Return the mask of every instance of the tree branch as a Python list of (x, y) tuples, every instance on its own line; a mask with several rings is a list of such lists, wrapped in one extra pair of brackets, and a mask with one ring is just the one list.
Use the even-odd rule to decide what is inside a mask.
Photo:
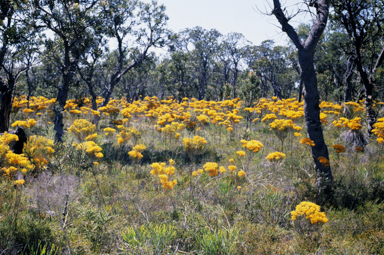
[(330, 1), (328, 0), (318, 0), (315, 6), (317, 13), (316, 19), (313, 25), (312, 26), (310, 33), (304, 45), (304, 47), (310, 51), (314, 51), (316, 46), (319, 41), (322, 34), (326, 27), (327, 22), (328, 18)]
[(277, 19), (281, 25), (282, 27), (282, 31), (287, 33), (287, 34), (293, 42), (298, 49), (302, 49), (303, 45), (296, 31), (295, 30), (288, 22), (289, 21), (285, 15), (281, 8), (281, 5), (279, 0), (273, 0), (274, 6), (272, 13)]
[(378, 58), (374, 67), (372, 71), (372, 74), (375, 73), (377, 68), (383, 63), (384, 57), (384, 46)]

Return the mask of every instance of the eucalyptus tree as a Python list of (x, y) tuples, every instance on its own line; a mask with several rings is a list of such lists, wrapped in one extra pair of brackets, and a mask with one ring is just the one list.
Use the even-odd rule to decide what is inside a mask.
[(131, 102), (135, 100), (138, 100), (147, 95), (147, 88), (150, 83), (153, 83), (155, 74), (154, 73), (156, 69), (156, 57), (154, 53), (150, 53), (147, 57), (145, 61), (144, 61), (139, 65), (135, 68), (130, 71), (129, 75), (123, 77), (121, 81), (122, 85), (119, 94), (125, 95), (126, 101)]
[(176, 37), (173, 41), (173, 45), (172, 47), (179, 51), (189, 53), (189, 57), (192, 64), (195, 70), (193, 79), (195, 79), (194, 86), (198, 93), (198, 99), (201, 100), (206, 96), (206, 91), (211, 77), (213, 73), (213, 66), (214, 66), (218, 49), (218, 45), (219, 39), (222, 35), (215, 29), (207, 30), (197, 26), (197, 27), (185, 29), (178, 33)]
[(77, 63), (77, 68), (80, 78), (86, 83), (88, 93), (91, 97), (91, 104), (93, 110), (97, 110), (97, 105), (96, 101), (98, 92), (101, 90), (101, 85), (96, 81), (98, 77), (97, 72), (102, 72), (102, 68), (101, 64), (103, 59), (108, 52), (107, 41), (103, 35), (97, 26), (96, 29), (91, 31), (86, 31), (93, 34), (92, 35), (88, 35), (84, 41), (84, 50), (81, 51), (79, 60)]
[(22, 47), (20, 51), (22, 54), (22, 61), (26, 67), (25, 74), (25, 79), (27, 87), (27, 94), (28, 108), (29, 106), (29, 102), (30, 98), (36, 90), (37, 86), (38, 86), (38, 82), (35, 78), (35, 67), (41, 63), (41, 54), (42, 54), (41, 50), (43, 42), (41, 37), (29, 37), (28, 42)]
[(0, 3), (0, 132), (8, 131), (9, 125), (9, 121), (12, 103), (12, 96), (18, 79), (23, 71), (27, 70), (27, 66), (22, 64), (21, 54), (29, 41), (36, 34), (37, 30), (29, 27), (26, 24), (26, 5), (24, 1), (12, 0), (2, 0)]
[(94, 27), (97, 22), (95, 16), (96, 12), (95, 8), (98, 0), (78, 0), (74, 1), (68, 0), (35, 0), (31, 2), (31, 15), (35, 21), (34, 25), (38, 27), (43, 27), (53, 32), (54, 38), (48, 37), (46, 43), (51, 45), (57, 47), (57, 51), (50, 51), (53, 53), (52, 58), (61, 74), (62, 78), (61, 84), (58, 86), (57, 99), (58, 106), (55, 107), (54, 128), (56, 132), (56, 140), (61, 142), (64, 132), (63, 113), (72, 80), (75, 74), (81, 53), (84, 49), (84, 42), (89, 34), (86, 32)]
[(194, 86), (196, 82), (194, 78), (194, 68), (193, 64), (191, 60), (191, 54), (188, 52), (173, 50), (170, 53), (170, 58), (166, 58), (161, 61), (157, 66), (158, 81), (160, 88), (159, 94), (161, 98), (166, 94), (174, 96), (174, 98), (180, 101), (185, 97), (194, 97), (197, 92)]
[(292, 54), (287, 47), (275, 46), (273, 40), (266, 40), (261, 43), (261, 45), (252, 47), (248, 47), (247, 62), (250, 69), (253, 70), (260, 80), (262, 91), (262, 96), (266, 97), (270, 88), (273, 90), (273, 95), (281, 99), (284, 95), (286, 97), (290, 95), (294, 82), (293, 69), (287, 55)]
[[(331, 95), (332, 99), (339, 102), (344, 101), (343, 96), (343, 92), (345, 88), (345, 81), (344, 76), (349, 75), (351, 70), (348, 70), (347, 63), (348, 56), (345, 54), (344, 49), (348, 48), (348, 40), (346, 40), (346, 34), (340, 31), (332, 29), (328, 26), (318, 44), (314, 59), (314, 61), (319, 81), (319, 89), (322, 99), (327, 101)], [(349, 93), (350, 99), (346, 101), (351, 101), (352, 94)], [(350, 82), (347, 86), (351, 86)]]
[(102, 9), (100, 15), (103, 20), (103, 28), (107, 37), (117, 40), (117, 59), (114, 65), (114, 69), (103, 92), (104, 100), (101, 105), (104, 106), (108, 104), (114, 89), (123, 77), (126, 74), (132, 69), (141, 64), (147, 58), (151, 48), (162, 47), (165, 45), (169, 32), (166, 26), (168, 17), (165, 13), (165, 5), (159, 5), (155, 0), (150, 3), (143, 3), (136, 0), (118, 0), (114, 1), (102, 1), (101, 5)]
[(310, 1), (308, 7), (316, 9), (316, 16), (309, 32), (308, 38), (304, 41), (300, 39), (297, 32), (289, 22), (291, 18), (286, 11), (283, 11), (280, 0), (273, 0), (273, 9), (272, 13), (281, 25), (281, 29), (287, 34), (294, 44), (298, 51), (298, 57), (301, 70), (301, 76), (304, 86), (304, 109), (306, 128), (309, 139), (314, 140), (315, 146), (311, 147), (313, 160), (314, 160), (317, 174), (317, 182), (320, 192), (326, 191), (325, 187), (333, 180), (330, 166), (320, 163), (319, 158), (324, 157), (329, 161), (329, 156), (327, 147), (324, 141), (323, 133), (320, 120), (319, 95), (317, 87), (317, 78), (314, 63), (314, 56), (316, 47), (326, 26), (329, 13), (330, 0), (324, 0)]
[[(19, 80), (25, 73), (26, 78), (28, 94), (27, 92), (27, 99), (28, 101), (36, 85), (36, 83), (34, 86), (28, 71), (36, 64), (39, 62), (38, 46), (40, 45), (33, 39), (35, 39), (33, 34), (25, 34), (26, 38), (29, 38), (20, 42), (9, 47), (6, 54), (0, 67), (5, 75), (7, 82), (7, 87), (13, 91), (13, 94), (17, 84), (20, 88)], [(12, 103), (8, 106), (11, 108)], [(29, 107), (29, 101), (28, 104)]]
[(221, 37), (220, 43), (218, 46), (218, 52), (217, 57), (222, 64), (222, 71), (223, 75), (222, 88), (227, 82), (231, 85), (233, 92), (233, 97), (237, 97), (236, 89), (236, 85), (240, 71), (241, 65), (241, 61), (245, 58), (246, 46), (251, 43), (240, 33), (233, 32)]
[[(375, 75), (377, 71), (382, 66), (384, 59), (384, 47), (383, 43), (384, 29), (384, 3), (380, 0), (349, 0), (341, 1), (331, 0), (332, 8), (332, 13), (331, 17), (332, 23), (336, 26), (340, 26), (345, 30), (348, 35), (348, 41), (354, 48), (350, 51), (346, 52), (350, 57), (350, 62), (353, 61), (360, 76), (365, 92), (365, 105), (368, 121), (368, 131), (370, 134), (376, 119), (376, 114), (373, 103), (375, 95)], [(351, 69), (352, 62), (349, 66)]]

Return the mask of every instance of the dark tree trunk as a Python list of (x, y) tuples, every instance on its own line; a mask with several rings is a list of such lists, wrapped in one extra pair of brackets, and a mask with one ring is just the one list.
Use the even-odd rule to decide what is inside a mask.
[(19, 140), (13, 144), (12, 148), (10, 149), (16, 154), (21, 154), (23, 153), (23, 149), (24, 145), (27, 141), (28, 140), (23, 128), (19, 127), (17, 127), (15, 131), (10, 133), (15, 134), (18, 136)]
[(302, 71), (301, 76), (304, 85), (304, 89), (303, 93), (304, 97), (304, 110), (306, 127), (308, 136), (316, 144), (312, 148), (312, 156), (314, 160), (317, 174), (317, 184), (319, 188), (319, 192), (323, 194), (327, 192), (327, 188), (333, 179), (331, 169), (329, 165), (324, 165), (319, 162), (319, 157), (324, 157), (329, 160), (328, 150), (324, 140), (320, 117), (319, 96), (317, 86), (317, 80), (314, 65), (314, 55), (316, 46), (326, 26), (329, 12), (329, 0), (318, 0), (314, 6), (317, 11), (317, 16), (312, 26), (308, 37), (306, 41), (302, 42), (294, 28), (287, 22), (289, 21), (281, 8), (280, 0), (274, 0), (274, 9), (272, 13), (277, 19), (281, 25), (284, 32), (288, 35), (295, 45), (298, 50), (299, 56), (299, 63)]
[[(368, 122), (368, 134), (370, 135), (373, 128), (373, 125), (376, 121), (377, 113), (373, 107), (374, 75), (377, 69), (382, 63), (384, 60), (384, 46), (379, 55), (373, 49), (380, 44), (383, 36), (383, 30), (380, 28), (382, 21), (381, 9), (378, 5), (380, 1), (365, 1), (361, 0), (357, 1), (338, 1), (334, 0), (332, 2), (334, 13), (335, 13), (334, 18), (337, 23), (341, 24), (347, 33), (354, 48), (354, 52), (350, 52), (354, 58), (355, 64), (363, 85), (365, 93), (365, 105)], [(367, 66), (363, 63), (368, 62), (372, 64)], [(372, 65), (375, 59), (376, 59), (376, 63)]]
[(199, 83), (198, 92), (198, 100), (203, 100), (205, 96), (206, 88), (206, 81), (205, 74), (203, 78), (202, 77)]
[(276, 96), (280, 99), (282, 99), (282, 96), (281, 89), (276, 83), (275, 79), (272, 80), (272, 85), (274, 92), (274, 96)]
[(63, 115), (64, 107), (66, 103), (68, 96), (71, 80), (72, 82), (73, 75), (76, 70), (79, 56), (75, 56), (75, 59), (73, 60), (70, 59), (70, 47), (68, 41), (64, 40), (64, 65), (62, 65), (62, 83), (58, 90), (58, 95), (56, 101), (59, 105), (54, 108), (55, 115), (54, 120), (54, 130), (56, 131), (55, 138), (56, 142), (62, 142), (62, 137), (64, 134), (64, 128)]
[(27, 105), (28, 109), (30, 106), (29, 102), (30, 98), (32, 95), (33, 86), (32, 83), (29, 73), (29, 69), (27, 69), (25, 74), (26, 74), (27, 85), (28, 87), (27, 102), (28, 100)]
[(314, 141), (315, 145), (312, 148), (312, 156), (314, 159), (317, 171), (318, 176), (318, 181), (323, 181), (319, 178), (325, 178), (332, 182), (332, 175), (330, 167), (325, 166), (319, 162), (319, 157), (324, 157), (329, 159), (328, 150), (323, 137), (323, 133), (321, 125), (320, 117), (319, 96), (317, 86), (317, 78), (313, 63), (313, 54), (307, 52), (303, 50), (299, 50), (299, 61), (302, 68), (301, 78), (303, 82), (304, 86), (303, 94), (304, 102), (305, 126), (306, 124), (307, 133), (309, 138)]
[(55, 138), (57, 142), (62, 142), (62, 137), (64, 134), (64, 130), (63, 115), (64, 107), (66, 103), (68, 97), (69, 87), (72, 77), (72, 76), (69, 71), (68, 73), (63, 75), (63, 80), (62, 84), (59, 88), (58, 90), (58, 94), (56, 102), (59, 104), (58, 109), (56, 106), (54, 110), (55, 111), (54, 124), (54, 130), (56, 131)]
[(233, 74), (233, 80), (232, 84), (233, 90), (233, 97), (236, 98), (237, 96), (236, 85), (238, 77), (238, 63), (235, 63)]
[(1, 77), (0, 78), (0, 133), (3, 133), (9, 129), (9, 120), (11, 111), (12, 103), (12, 96), (13, 88), (14, 87), (10, 88), (5, 83)]

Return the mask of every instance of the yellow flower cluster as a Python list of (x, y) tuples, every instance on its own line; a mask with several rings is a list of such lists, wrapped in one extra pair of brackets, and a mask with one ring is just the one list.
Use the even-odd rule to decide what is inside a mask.
[(355, 117), (355, 118), (350, 120), (348, 123), (348, 127), (353, 131), (357, 131), (361, 129), (362, 127), (361, 122), (361, 118), (359, 117)]
[(334, 126), (339, 128), (344, 127), (349, 127), (351, 131), (357, 131), (361, 129), (362, 127), (361, 123), (361, 119), (360, 117), (356, 117), (353, 119), (349, 119), (342, 117), (339, 118), (341, 119), (333, 121)]
[(291, 119), (275, 119), (272, 123), (268, 124), (270, 125), (270, 128), (281, 141), (284, 141), (287, 136), (289, 131), (294, 131), (292, 130), (300, 131), (302, 128), (296, 125), (295, 125)]
[(304, 215), (305, 215), (307, 220), (308, 218), (311, 222), (311, 224), (321, 223), (325, 223), (329, 222), (324, 212), (320, 212), (320, 206), (314, 203), (304, 201), (297, 205), (295, 211), (291, 211), (292, 220), (297, 220), (297, 217)]
[(202, 169), (198, 169), (197, 171), (193, 171), (192, 174), (192, 176), (197, 176), (203, 173), (205, 171)]
[(287, 155), (281, 152), (276, 152), (278, 151), (274, 152), (273, 152), (267, 155), (266, 159), (270, 161), (277, 161), (281, 159), (284, 159), (286, 156)]
[(363, 101), (365, 100), (360, 100), (359, 103), (350, 101), (350, 102), (343, 103), (345, 104), (343, 105), (350, 107), (353, 111), (354, 112), (364, 111), (365, 109), (363, 105), (361, 103), (365, 102)]
[(0, 144), (7, 145), (11, 144), (10, 143), (18, 141), (19, 139), (17, 135), (8, 133), (6, 132), (4, 132), (4, 134), (0, 136)]
[(237, 151), (236, 154), (240, 157), (244, 157), (246, 154), (246, 152), (244, 151)]
[(137, 144), (139, 145), (134, 146), (132, 150), (129, 153), (128, 151), (128, 155), (136, 161), (138, 161), (144, 156), (140, 153), (143, 152), (146, 148), (146, 146), (142, 144)]
[(330, 114), (339, 115), (340, 111), (342, 108), (342, 106), (341, 105), (332, 103), (333, 102), (322, 101), (319, 106), (321, 109), (323, 113)]
[(3, 159), (5, 167), (1, 168), (1, 169), (6, 177), (12, 180), (14, 178), (16, 171), (19, 171), (24, 175), (33, 170), (35, 167), (27, 157), (23, 154), (16, 154), (9, 150), (5, 153), (5, 158)]
[(300, 131), (301, 129), (301, 127), (296, 126), (290, 118), (289, 120), (283, 119), (276, 119), (271, 123), (269, 124), (271, 128), (271, 130), (276, 131), (286, 131), (292, 128), (293, 129)]
[(282, 109), (279, 114), (280, 115), (284, 116), (292, 120), (300, 119), (300, 118), (304, 116), (304, 112), (302, 111), (287, 110), (285, 111)]
[[(160, 125), (156, 125), (157, 131), (158, 131), (170, 137), (172, 137), (174, 133), (175, 135), (176, 136), (175, 132), (178, 130), (182, 130), (185, 126), (185, 124), (177, 122), (171, 122), (171, 124), (166, 124), (164, 127), (160, 127)], [(178, 137), (174, 137), (176, 138)]]
[(204, 164), (203, 169), (207, 172), (208, 172), (209, 177), (210, 176), (217, 176), (219, 172), (218, 165), (217, 163), (213, 162), (206, 162), (208, 163)]
[(105, 128), (102, 130), (106, 133), (104, 133), (106, 137), (107, 136), (108, 137), (113, 135), (116, 131), (117, 130), (109, 127), (106, 128)]
[(302, 139), (301, 139), (300, 143), (302, 144), (306, 144), (312, 146), (312, 147), (316, 145), (315, 144), (314, 141), (309, 138), (304, 138)]
[[(120, 100), (110, 100), (106, 106), (98, 108), (98, 111), (102, 112), (107, 116), (111, 114), (115, 116), (117, 116), (118, 112), (119, 114), (120, 112), (119, 106), (121, 102)], [(127, 118), (124, 114), (122, 115)]]
[(129, 128), (128, 130), (131, 135), (135, 141), (136, 140), (139, 139), (141, 137), (141, 133), (140, 130), (133, 128)]
[(128, 152), (128, 155), (136, 161), (139, 161), (143, 156), (140, 152), (135, 150), (132, 150)]
[(105, 156), (101, 153), (102, 149), (102, 148), (92, 141), (87, 141), (79, 144), (75, 143), (72, 145), (77, 147), (75, 148), (78, 150), (82, 150), (86, 151), (89, 156), (93, 157), (93, 156), (99, 159), (103, 158)]
[(175, 174), (174, 160), (170, 159), (169, 162), (169, 166), (167, 167), (165, 162), (151, 164), (152, 169), (150, 173), (155, 176), (159, 177), (163, 188), (168, 190), (173, 189), (176, 184), (177, 184), (177, 180), (175, 179), (172, 181), (169, 180), (169, 177)]
[(273, 114), (267, 114), (263, 117), (262, 122), (267, 122), (265, 121), (273, 120), (277, 119), (276, 115), (272, 113)]
[(48, 139), (42, 136), (30, 136), (27, 141), (27, 142), (24, 146), (23, 151), (24, 153), (30, 160), (34, 165), (36, 171), (41, 171), (44, 167), (48, 165), (48, 159), (51, 158), (55, 151), (53, 148), (54, 144), (54, 140)]
[(141, 133), (138, 129), (132, 128), (126, 128), (126, 127), (122, 125), (118, 125), (117, 127), (120, 131), (120, 132), (117, 136), (116, 135), (118, 144), (122, 144), (126, 143), (129, 139), (133, 138), (135, 142), (136, 141), (141, 137)]
[(197, 117), (198, 121), (203, 125), (205, 125), (209, 124), (210, 120), (210, 118), (206, 115), (202, 114), (198, 116)]
[(248, 149), (250, 151), (255, 153), (260, 151), (264, 146), (260, 141), (254, 140), (248, 141), (244, 140), (239, 141), (242, 143), (242, 147)]
[(81, 110), (73, 109), (75, 110), (70, 110), (69, 113), (76, 115), (78, 115), (82, 113), (82, 111)]
[(19, 179), (21, 180), (15, 180), (14, 183), (15, 185), (20, 186), (24, 184), (25, 182), (25, 180), (23, 179)]
[(355, 149), (357, 152), (363, 152), (364, 150), (362, 147), (356, 146)]
[(379, 118), (375, 124), (373, 125), (374, 129), (372, 131), (378, 138), (376, 139), (381, 145), (384, 141), (384, 118)]
[(238, 173), (238, 177), (241, 177), (245, 175), (245, 172), (242, 170), (241, 169)]
[(322, 112), (320, 114), (320, 119), (321, 123), (328, 124), (328, 121), (326, 120), (327, 116), (328, 115)]
[[(10, 150), (9, 144), (15, 141), (18, 141), (18, 136), (6, 132), (0, 136), (0, 173), (3, 173), (4, 176), (10, 180), (13, 180), (17, 171), (18, 171), (24, 175), (31, 172), (35, 169), (35, 165), (30, 161), (27, 155), (23, 154), (16, 154)], [(51, 148), (46, 147), (44, 153), (50, 153), (55, 151)], [(25, 153), (26, 148), (30, 142), (27, 142), (27, 146), (25, 146), (24, 151)], [(32, 157), (32, 161), (35, 159)]]
[(97, 137), (97, 133), (93, 133), (95, 134), (91, 134), (84, 138), (86, 139), (83, 140), (88, 141), (92, 141), (96, 139)]
[(18, 97), (13, 100), (12, 108), (13, 110), (12, 111), (14, 112), (21, 108), (25, 108), (23, 110), (24, 113), (31, 113), (36, 111), (43, 110), (54, 105), (56, 101), (56, 99), (55, 98), (49, 99), (42, 96), (36, 97), (34, 96), (30, 97), (29, 102), (29, 108), (26, 107), (28, 107), (28, 103), (27, 96), (23, 95), (19, 97)]
[(189, 153), (192, 153), (200, 151), (205, 148), (205, 144), (207, 144), (207, 141), (203, 138), (199, 136), (194, 136), (193, 139), (189, 138), (184, 138), (183, 140), (184, 150)]
[(237, 167), (234, 165), (230, 165), (229, 164), (228, 169), (232, 172), (237, 170)]
[(76, 119), (72, 125), (68, 128), (68, 132), (73, 133), (78, 140), (79, 141), (83, 141), (83, 139), (94, 133), (96, 129), (96, 126), (85, 119)]
[(130, 133), (125, 131), (126, 130), (122, 130), (119, 132), (121, 133), (116, 136), (117, 138), (118, 145), (119, 144), (123, 144), (127, 141), (132, 137)]
[(34, 119), (29, 119), (26, 121), (16, 121), (10, 126), (15, 127), (21, 127), (28, 128), (32, 127), (36, 125), (36, 120)]
[(317, 158), (319, 162), (320, 162), (322, 166), (327, 167), (331, 166), (330, 165), (330, 163), (328, 159), (322, 156)]
[(345, 147), (343, 145), (339, 144), (336, 144), (331, 147), (338, 153), (341, 153), (346, 151)]

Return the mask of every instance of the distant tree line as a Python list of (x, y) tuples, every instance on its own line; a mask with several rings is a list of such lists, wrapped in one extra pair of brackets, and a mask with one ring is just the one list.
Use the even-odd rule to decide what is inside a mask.
[[(235, 32), (223, 35), (215, 29), (209, 30), (200, 27), (188, 28), (178, 32), (172, 32), (167, 27), (166, 7), (155, 2), (145, 3), (135, 0), (102, 1), (98, 0), (0, 0), (0, 132), (8, 131), (12, 97), (19, 95), (40, 95), (57, 98), (54, 121), (57, 141), (63, 134), (63, 109), (67, 98), (81, 98), (87, 96), (92, 97), (92, 108), (97, 109), (96, 97), (100, 96), (104, 98), (102, 105), (106, 105), (112, 97), (125, 97), (129, 102), (148, 95), (163, 98), (171, 96), (180, 101), (183, 97), (194, 97), (198, 99), (215, 100), (239, 97), (250, 104), (257, 98), (274, 96), (285, 98), (296, 96), (301, 99), (303, 85), (297, 47), (292, 40), (287, 46), (278, 46), (270, 39), (257, 46), (253, 45), (241, 34)], [(360, 0), (332, 1), (330, 3), (330, 20), (316, 47), (314, 59), (320, 99), (339, 102), (365, 99), (370, 125), (375, 122), (376, 115), (373, 105), (373, 99), (384, 100), (383, 68), (384, 50), (384, 9), (382, 1), (376, 0), (364, 1)], [(300, 40), (305, 41), (311, 34), (310, 25), (302, 24), (295, 29)], [(114, 42), (112, 49), (108, 40)], [(157, 52), (164, 52), (161, 56)]]

